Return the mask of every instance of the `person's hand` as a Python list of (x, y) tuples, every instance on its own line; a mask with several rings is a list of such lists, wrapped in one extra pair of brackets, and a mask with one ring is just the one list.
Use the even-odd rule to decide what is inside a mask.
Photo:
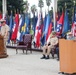
[(4, 38), (7, 38), (6, 34), (5, 36), (4, 34)]
[(76, 42), (76, 36), (74, 39), (74, 42)]
[(1, 36), (1, 31), (0, 34)]
[(45, 46), (47, 45), (46, 43)]
[(0, 31), (0, 35), (3, 35), (1, 33)]
[(76, 39), (72, 40), (75, 42), (76, 42)]

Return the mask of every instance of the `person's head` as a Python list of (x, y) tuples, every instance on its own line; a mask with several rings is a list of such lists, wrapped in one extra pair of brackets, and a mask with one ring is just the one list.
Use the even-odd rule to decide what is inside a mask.
[(71, 38), (73, 36), (71, 32), (68, 32), (67, 34), (67, 38)]
[(1, 18), (0, 22), (2, 26), (4, 26), (6, 22), (6, 20), (2, 19)]
[(51, 37), (55, 37), (56, 36), (56, 32), (54, 31), (53, 32), (52, 30)]
[(68, 32), (67, 35), (72, 36), (72, 33), (70, 32)]

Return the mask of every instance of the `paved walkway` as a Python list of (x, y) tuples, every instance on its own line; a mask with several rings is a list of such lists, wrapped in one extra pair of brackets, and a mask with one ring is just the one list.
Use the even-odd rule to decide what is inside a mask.
[[(9, 57), (1, 59), (0, 60), (0, 75), (61, 75), (63, 74), (58, 74), (59, 70), (59, 61), (57, 61), (55, 57), (55, 59), (50, 58), (49, 60), (41, 59), (40, 59), (42, 55), (42, 53), (40, 52), (33, 51), (31, 55), (29, 51), (27, 55), (22, 53), (22, 51), (19, 51), (19, 53), (17, 55), (15, 49), (8, 48), (7, 52), (9, 56)], [(50, 56), (51, 58), (51, 55)]]

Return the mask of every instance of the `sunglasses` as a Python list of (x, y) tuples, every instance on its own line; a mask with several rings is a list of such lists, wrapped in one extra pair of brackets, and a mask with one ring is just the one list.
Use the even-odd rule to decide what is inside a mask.
[(3, 23), (5, 22), (0, 22)]

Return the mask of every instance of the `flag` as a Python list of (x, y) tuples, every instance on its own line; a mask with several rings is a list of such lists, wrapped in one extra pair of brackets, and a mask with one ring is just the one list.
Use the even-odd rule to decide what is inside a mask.
[(7, 13), (5, 16), (6, 24), (9, 25), (9, 17)]
[(41, 35), (43, 34), (43, 26), (44, 28), (43, 18), (42, 11), (41, 13), (41, 17), (40, 22), (40, 26), (42, 34)]
[(75, 11), (76, 7), (74, 7), (74, 12), (72, 25), (71, 31), (74, 37), (75, 35), (76, 37), (76, 9)]
[[(0, 12), (0, 21), (2, 18), (2, 14)], [(1, 29), (1, 22), (0, 24), (0, 31)]]
[(29, 34), (30, 32), (30, 15), (29, 14), (25, 14), (25, 34)]
[(41, 11), (40, 16), (40, 25), (39, 26), (40, 30), (39, 28), (40, 32), (38, 32), (38, 34), (37, 41), (39, 39), (38, 43), (40, 40), (40, 44), (39, 47), (41, 45), (42, 41), (41, 40), (44, 32), (43, 31), (44, 24), (43, 21), (43, 16)]
[(29, 14), (25, 15), (24, 15), (21, 26), (20, 27), (20, 33), (21, 31), (20, 37), (20, 41), (24, 41), (22, 39), (24, 34), (28, 34), (29, 32), (28, 28), (29, 30), (28, 26), (29, 28), (28, 24), (29, 26), (29, 22), (28, 18), (29, 20), (28, 15)]
[(9, 44), (10, 42), (11, 37), (12, 33), (13, 23), (13, 14), (11, 13), (9, 25), (10, 31), (8, 41)]
[(48, 13), (46, 20), (45, 33), (44, 31), (45, 41), (46, 42), (48, 38), (48, 29), (50, 25), (51, 19), (50, 18), (50, 14)]
[(54, 29), (53, 26), (54, 26), (52, 20), (53, 22), (53, 13), (52, 15), (49, 19), (50, 21), (47, 34), (46, 39), (47, 41), (51, 33)]
[(56, 24), (55, 29), (56, 31), (57, 23), (60, 17), (60, 13), (58, 11), (56, 14)]
[(50, 15), (49, 12), (47, 16), (46, 14), (44, 21), (45, 21), (44, 24), (44, 31), (42, 41), (42, 45), (44, 45), (47, 41), (50, 34), (52, 30), (52, 24)]
[(62, 14), (58, 22), (57, 21), (57, 25), (56, 29), (57, 35), (63, 34), (62, 33), (63, 26), (64, 18), (64, 12), (62, 12)]
[(56, 14), (56, 23), (58, 21), (60, 17), (60, 13), (58, 11)]
[(34, 32), (35, 35), (35, 31), (37, 20), (37, 16), (35, 16), (35, 13), (32, 19), (32, 29)]
[(25, 29), (26, 27), (25, 22), (25, 18), (23, 14), (22, 16), (22, 22), (20, 26), (20, 41), (23, 41), (23, 36), (25, 33)]
[(14, 24), (13, 21), (13, 14), (11, 12), (10, 21), (10, 25), (9, 23), (10, 31), (12, 31), (13, 25)]
[(0, 12), (0, 19), (2, 19), (2, 14)]
[(52, 22), (50, 22), (50, 24), (48, 28), (48, 32), (46, 38), (47, 41), (52, 31)]
[(45, 44), (45, 34), (44, 34), (46, 26), (46, 20), (47, 16), (45, 11), (45, 16), (43, 22), (44, 20), (43, 24), (44, 26), (43, 27), (43, 31), (41, 40), (42, 46)]
[(63, 35), (70, 30), (70, 27), (69, 22), (67, 9), (66, 9), (65, 13), (64, 22), (63, 29), (62, 33)]
[(46, 27), (46, 23), (47, 15), (45, 11), (44, 23), (43, 31), (44, 33)]
[(11, 38), (11, 40), (15, 40), (16, 41), (18, 29), (19, 23), (19, 14), (15, 14), (14, 24), (13, 28), (13, 32)]
[(20, 36), (21, 32), (20, 31), (20, 27), (22, 23), (22, 14), (19, 14), (19, 23), (17, 36), (17, 41), (20, 41)]
[(36, 27), (34, 40), (35, 40), (36, 47), (39, 47), (40, 45), (41, 33), (41, 22), (40, 24), (41, 20), (41, 12), (38, 17), (37, 23)]
[(17, 40), (14, 38), (15, 34), (14, 36), (16, 26), (15, 19), (14, 20), (12, 31), (11, 40)]

